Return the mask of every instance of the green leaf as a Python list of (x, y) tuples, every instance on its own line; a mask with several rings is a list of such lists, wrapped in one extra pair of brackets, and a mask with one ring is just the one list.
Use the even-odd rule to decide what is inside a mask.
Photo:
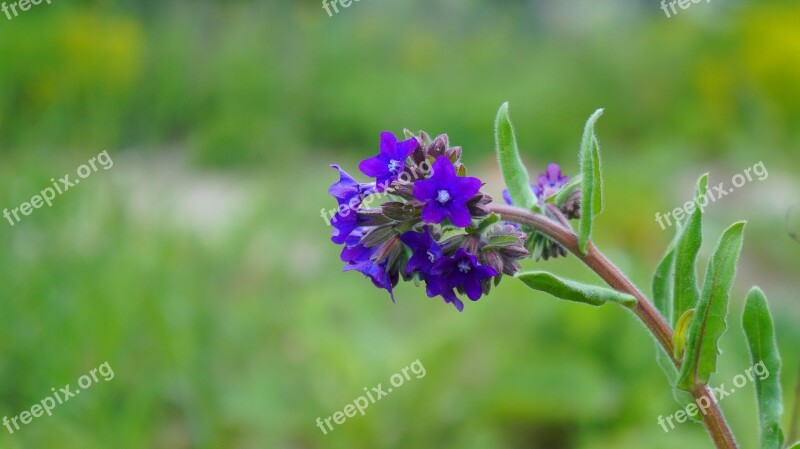
[[(596, 216), (602, 213), (604, 205), (603, 202), (603, 196), (602, 173), (600, 150), (598, 139), (593, 134), (592, 158), (594, 174), (594, 181), (592, 207), (593, 216)], [(602, 108), (600, 112), (602, 115)]]
[[(678, 240), (676, 246), (673, 293), (674, 297), (672, 321), (673, 326), (677, 324), (677, 320), (689, 309), (695, 307), (699, 296), (696, 277), (696, 259), (702, 243), (702, 211), (696, 207), (689, 217), (685, 226), (679, 230)], [(698, 181), (696, 194), (698, 199), (707, 192), (708, 174), (704, 174)]]
[(761, 367), (760, 373), (768, 373), (766, 377), (758, 376), (754, 379), (757, 395), (759, 413), (761, 449), (780, 449), (783, 443), (784, 437), (780, 425), (783, 407), (780, 378), (781, 361), (777, 345), (773, 322), (764, 293), (758, 287), (754, 287), (747, 296), (742, 323), (746, 335), (752, 362), (754, 367)]
[(675, 249), (675, 240), (670, 245), (665, 255), (656, 269), (652, 283), (653, 300), (656, 307), (668, 323), (672, 323), (673, 304), (672, 303), (672, 276), (674, 271)]
[(594, 133), (595, 123), (603, 113), (603, 109), (599, 109), (591, 115), (586, 124), (581, 142), (579, 157), (582, 181), (581, 190), (581, 212), (579, 235), (579, 250), (585, 254), (588, 242), (591, 236), (593, 221), (594, 217), (602, 211), (602, 185), (601, 162), (598, 143)]
[(673, 336), (674, 356), (676, 360), (682, 360), (685, 346), (686, 346), (687, 333), (690, 322), (695, 313), (695, 309), (688, 309), (678, 321)]
[(570, 301), (580, 302), (595, 306), (600, 306), (608, 302), (617, 303), (630, 308), (636, 307), (637, 299), (632, 295), (602, 287), (585, 284), (576, 281), (566, 280), (544, 271), (521, 273), (515, 276), (532, 288), (548, 293), (558, 298)]
[(555, 194), (545, 199), (545, 202), (549, 203), (553, 203), (559, 206), (563, 205), (566, 201), (571, 193), (582, 185), (582, 178), (579, 174), (571, 180), (565, 185)]
[(800, 449), (800, 442), (798, 442), (796, 443), (790, 447), (788, 448), (791, 449)]
[(495, 127), (496, 152), (503, 177), (513, 203), (518, 206), (530, 210), (536, 205), (536, 198), (531, 188), (528, 173), (520, 157), (514, 130), (509, 114), (509, 106), (507, 102), (501, 105), (496, 118)]
[(721, 237), (715, 251), (708, 264), (703, 292), (698, 302), (694, 316), (690, 322), (684, 360), (676, 387), (686, 391), (691, 391), (696, 383), (707, 384), (710, 376), (716, 369), (716, 362), (719, 351), (717, 343), (728, 327), (726, 323), (731, 286), (735, 277), (736, 269), (743, 242), (745, 222), (738, 222), (727, 229)]

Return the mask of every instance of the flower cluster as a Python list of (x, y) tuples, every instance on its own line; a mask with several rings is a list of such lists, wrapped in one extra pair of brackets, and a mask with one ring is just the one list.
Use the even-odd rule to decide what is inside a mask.
[[(432, 139), (425, 131), (415, 135), (406, 131), (404, 141), (389, 132), (382, 133), (378, 153), (358, 164), (360, 171), (375, 181), (360, 183), (336, 164), (331, 166), (339, 172), (340, 179), (330, 187), (329, 192), (338, 202), (339, 208), (331, 218), (332, 242), (342, 246), (341, 259), (346, 264), (343, 271), (358, 271), (371, 279), (375, 286), (387, 290), (394, 302), (393, 289), (401, 278), (425, 284), (428, 297), (439, 296), (459, 310), (464, 310), (463, 295), (475, 302), (499, 283), (503, 275), (513, 275), (520, 269), (519, 260), (530, 256), (530, 236), (539, 238), (531, 231), (512, 224), (504, 224), (486, 207), (493, 199), (481, 191), (483, 184), (479, 178), (466, 176), (466, 168), (461, 161), (462, 148), (450, 146), (446, 134)], [(568, 181), (556, 164), (552, 164), (532, 189), (537, 196), (543, 200), (560, 191)], [(377, 197), (381, 203), (371, 208)]]
[[(559, 164), (551, 163), (543, 174), (538, 175), (537, 184), (530, 185), (532, 191), (537, 200), (537, 208), (548, 217), (562, 222), (569, 219), (580, 218), (580, 205), (581, 191), (574, 186), (570, 186), (570, 178), (562, 174)], [(530, 235), (527, 242), (527, 247), (535, 260), (554, 258), (568, 255), (566, 248), (532, 229), (525, 229)], [(508, 191), (504, 189), (503, 194), (504, 201), (510, 205), (514, 205)], [(565, 193), (562, 199), (556, 196), (561, 193)]]

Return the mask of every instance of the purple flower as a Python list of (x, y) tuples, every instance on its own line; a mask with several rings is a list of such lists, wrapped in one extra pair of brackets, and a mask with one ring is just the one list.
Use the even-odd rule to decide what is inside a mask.
[[(531, 189), (538, 201), (543, 201), (556, 193), (569, 182), (569, 176), (563, 176), (559, 165), (554, 163), (549, 164), (545, 173), (539, 175), (537, 179), (538, 184), (531, 184)], [(506, 204), (514, 205), (508, 190), (503, 190), (502, 194)]]
[(356, 229), (350, 234), (346, 240), (346, 244), (341, 254), (341, 260), (349, 263), (344, 267), (343, 271), (357, 271), (370, 278), (376, 287), (384, 289), (388, 291), (393, 302), (395, 301), (393, 294), (393, 287), (396, 286), (399, 280), (399, 273), (390, 273), (387, 269), (386, 263), (376, 264), (372, 259), (377, 247), (371, 248), (365, 247), (360, 241), (367, 229), (362, 227)]
[(537, 180), (538, 182), (538, 187), (542, 193), (542, 198), (544, 199), (548, 198), (559, 191), (564, 186), (569, 182), (569, 176), (563, 176), (559, 165), (554, 163), (549, 164), (545, 173), (539, 175)]
[(381, 192), (387, 189), (390, 184), (398, 179), (399, 175), (405, 170), (406, 159), (418, 145), (418, 141), (414, 138), (399, 142), (393, 134), (385, 131), (381, 135), (380, 151), (377, 155), (360, 162), (359, 168), (364, 174), (377, 179), (377, 191)]
[(331, 225), (333, 227), (331, 240), (337, 244), (345, 243), (345, 241), (352, 231), (358, 227), (359, 223), (357, 211), (365, 197), (375, 192), (375, 183), (359, 183), (351, 176), (337, 165), (334, 164), (330, 166), (340, 172), (340, 180), (332, 185), (327, 192), (336, 199), (339, 205), (339, 210), (331, 217)]
[(422, 211), (422, 220), (427, 223), (441, 223), (445, 218), (449, 218), (454, 225), (460, 227), (468, 227), (471, 223), (471, 216), (466, 203), (479, 191), (482, 184), (480, 179), (472, 177), (457, 177), (452, 163), (447, 156), (439, 156), (432, 165), (433, 172), (430, 178), (421, 180), (414, 183), (413, 190), (414, 197), (425, 204)]
[(442, 295), (446, 302), (452, 302), (460, 311), (463, 306), (453, 292), (453, 288), (461, 288), (472, 301), (478, 300), (483, 293), (482, 280), (500, 275), (497, 271), (491, 267), (480, 265), (475, 256), (460, 247), (452, 257), (443, 257), (436, 261), (430, 272), (427, 284), (429, 296)]
[(399, 280), (399, 272), (390, 273), (386, 268), (386, 263), (376, 264), (370, 260), (363, 261), (351, 263), (345, 266), (343, 271), (357, 271), (370, 278), (375, 286), (379, 288), (386, 289), (390, 294), (392, 302), (396, 302), (393, 293), (393, 287), (396, 286)]
[(332, 164), (331, 167), (339, 171), (340, 176), (340, 180), (332, 185), (328, 190), (329, 194), (336, 198), (339, 204), (348, 204), (354, 198), (363, 198), (375, 192), (376, 187), (375, 183), (358, 183), (355, 179), (336, 164)]
[(412, 250), (412, 255), (406, 265), (406, 274), (410, 275), (415, 271), (420, 273), (422, 279), (426, 279), (435, 262), (441, 255), (441, 248), (432, 236), (428, 227), (426, 226), (422, 233), (411, 231), (405, 233), (400, 236), (401, 241)]
[(373, 249), (365, 247), (364, 245), (360, 243), (367, 229), (363, 227), (358, 227), (351, 232), (345, 241), (345, 245), (341, 253), (340, 258), (343, 262), (352, 263), (365, 261), (370, 259), (374, 251)]

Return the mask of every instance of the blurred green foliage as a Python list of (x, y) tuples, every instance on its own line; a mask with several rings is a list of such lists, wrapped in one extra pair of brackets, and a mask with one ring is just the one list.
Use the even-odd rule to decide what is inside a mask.
[[(521, 148), (533, 172), (554, 160), (575, 174), (581, 129), (591, 110), (607, 108), (597, 131), (604, 152), (607, 208), (597, 219), (597, 243), (643, 288), (670, 238), (651, 218), (688, 200), (697, 175), (711, 170), (713, 185), (763, 159), (771, 177), (713, 205), (706, 217), (709, 235), (717, 235), (732, 219), (750, 219), (731, 313), (740, 314), (745, 290), (759, 282), (771, 299), (786, 366), (784, 388), (789, 391), (800, 348), (795, 280), (799, 247), (786, 238), (781, 214), (797, 197), (798, 138), (800, 133), (800, 6), (791, 1), (713, 3), (667, 20), (653, 3), (552, 5), (547, 2), (499, 1), (359, 2), (330, 19), (317, 2), (55, 1), (0, 25), (0, 207), (13, 208), (105, 148), (116, 163), (13, 227), (0, 223), (0, 415), (13, 416), (107, 360), (117, 375), (12, 435), (0, 431), (0, 448), (433, 448), (634, 448), (711, 447), (701, 427), (690, 423), (665, 435), (656, 420), (678, 409), (654, 358), (654, 345), (629, 313), (610, 307), (597, 309), (554, 301), (510, 280), (461, 314), (407, 284), (398, 288), (396, 305), (355, 273), (343, 273), (318, 209), (335, 206), (325, 192), (336, 176), (326, 165), (336, 161), (355, 174), (356, 161), (372, 153), (382, 129), (424, 128), (464, 146), (467, 163), (497, 198), (501, 187), (493, 155), (492, 119), (501, 101), (510, 100)], [(324, 437), (314, 419), (329, 416), (419, 357), (428, 372)], [(756, 444), (755, 403), (751, 385), (722, 404), (744, 448)], [(714, 382), (726, 382), (749, 366), (741, 330), (734, 328), (721, 342), (726, 354)], [(588, 281), (594, 279), (571, 258), (547, 268)]]

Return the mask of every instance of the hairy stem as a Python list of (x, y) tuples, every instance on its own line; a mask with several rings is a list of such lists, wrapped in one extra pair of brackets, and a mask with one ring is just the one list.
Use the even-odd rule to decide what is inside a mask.
[[(666, 352), (672, 356), (673, 352), (672, 336), (674, 331), (655, 308), (635, 285), (589, 241), (585, 255), (578, 249), (578, 238), (571, 229), (542, 215), (511, 206), (491, 204), (489, 209), (506, 220), (528, 226), (542, 233), (566, 248), (580, 259), (612, 288), (632, 295), (638, 300), (634, 312), (647, 327)], [(697, 385), (691, 393), (697, 402), (704, 396), (711, 405), (703, 417), (704, 424), (718, 449), (737, 449), (738, 447), (727, 423), (715, 400), (705, 385)], [(680, 361), (673, 358), (673, 363), (680, 369)]]

